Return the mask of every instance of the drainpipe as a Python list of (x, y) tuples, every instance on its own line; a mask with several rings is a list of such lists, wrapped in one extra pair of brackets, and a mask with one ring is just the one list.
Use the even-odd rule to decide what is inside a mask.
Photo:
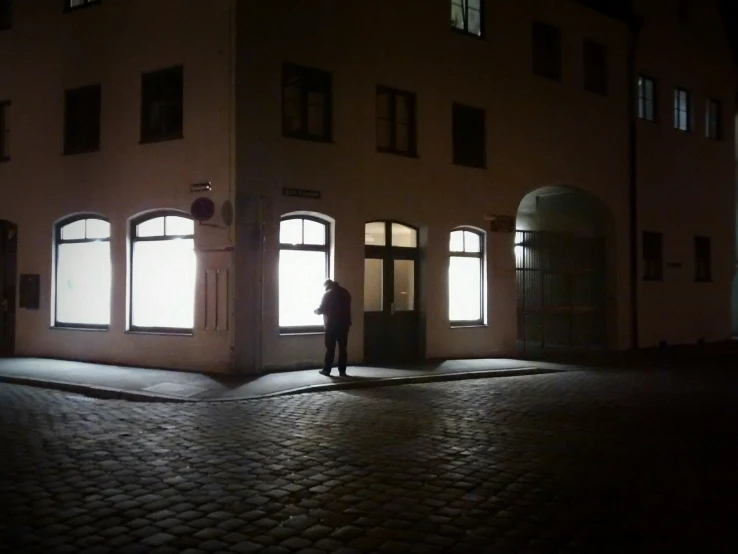
[(633, 13), (629, 23), (628, 62), (628, 99), (629, 121), (629, 218), (630, 252), (630, 297), (631, 319), (631, 348), (636, 351), (639, 347), (639, 310), (638, 297), (639, 279), (638, 264), (639, 260), (638, 243), (638, 138), (637, 131), (638, 121), (637, 104), (638, 98), (637, 81), (636, 58), (639, 36), (642, 25), (642, 18)]

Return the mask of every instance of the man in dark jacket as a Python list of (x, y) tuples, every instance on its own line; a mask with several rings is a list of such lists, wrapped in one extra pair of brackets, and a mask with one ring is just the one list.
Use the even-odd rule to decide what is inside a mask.
[(338, 343), (339, 354), (338, 359), (338, 369), (341, 376), (346, 376), (347, 354), (347, 345), (349, 330), (352, 323), (351, 314), (351, 294), (336, 282), (329, 279), (324, 284), (326, 291), (319, 306), (314, 312), (324, 316), (326, 354), (323, 369), (319, 372), (323, 375), (329, 376), (334, 362), (336, 343)]

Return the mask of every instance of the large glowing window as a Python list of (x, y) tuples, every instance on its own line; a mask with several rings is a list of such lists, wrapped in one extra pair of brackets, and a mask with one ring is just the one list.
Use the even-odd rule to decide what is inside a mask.
[(327, 222), (317, 218), (297, 215), (283, 218), (280, 223), (279, 288), (279, 326), (294, 332), (303, 328), (310, 329), (323, 326), (323, 316), (314, 314), (314, 310), (319, 306), (324, 290), (323, 283), (329, 277), (330, 255), (330, 228)]
[(61, 222), (56, 226), (55, 239), (55, 298), (54, 325), (61, 327), (105, 328), (110, 324), (111, 265), (110, 252), (110, 223), (98, 217), (76, 217)]
[(484, 255), (484, 234), (478, 231), (467, 229), (457, 229), (450, 233), (449, 288), (449, 321), (454, 324), (482, 324), (484, 319), (484, 269), (483, 265)]
[(194, 307), (197, 264), (194, 246), (194, 221), (188, 217), (174, 214), (156, 215), (147, 218), (135, 220), (132, 227), (131, 294), (130, 329), (140, 331), (179, 332), (192, 330), (194, 326)]

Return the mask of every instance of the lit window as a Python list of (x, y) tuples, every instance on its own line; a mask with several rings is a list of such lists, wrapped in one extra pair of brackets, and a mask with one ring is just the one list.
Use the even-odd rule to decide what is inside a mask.
[(674, 90), (674, 126), (676, 129), (688, 132), (692, 130), (692, 118), (691, 93), (687, 90), (678, 88)]
[(482, 13), (482, 0), (451, 0), (451, 27), (459, 31), (476, 36), (481, 37), (483, 32)]
[(450, 233), (449, 288), (449, 321), (454, 324), (479, 324), (484, 322), (484, 268), (483, 264), (484, 256), (484, 234), (476, 230), (458, 229)]
[(320, 219), (303, 215), (283, 217), (280, 224), (279, 287), (279, 326), (293, 331), (323, 327), (323, 315), (317, 315), (313, 312), (319, 305), (324, 291), (323, 282), (329, 277), (330, 245), (329, 223)]
[(55, 299), (54, 322), (55, 326), (63, 327), (106, 328), (110, 322), (111, 265), (110, 254), (110, 223), (97, 217), (78, 217), (67, 219), (56, 225), (55, 236)]
[(194, 308), (197, 262), (194, 247), (194, 221), (188, 217), (172, 214), (155, 214), (144, 219), (134, 220), (132, 227), (131, 298), (130, 329), (140, 331), (179, 332), (192, 330), (194, 326)]
[(650, 78), (642, 76), (638, 76), (638, 118), (653, 122), (656, 120), (656, 86), (654, 80)]

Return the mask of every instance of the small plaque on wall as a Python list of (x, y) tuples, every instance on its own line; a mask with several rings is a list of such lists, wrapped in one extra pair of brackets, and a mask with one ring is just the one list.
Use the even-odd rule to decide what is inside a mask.
[(19, 304), (20, 308), (31, 310), (38, 310), (40, 303), (40, 274), (21, 274), (20, 277)]

